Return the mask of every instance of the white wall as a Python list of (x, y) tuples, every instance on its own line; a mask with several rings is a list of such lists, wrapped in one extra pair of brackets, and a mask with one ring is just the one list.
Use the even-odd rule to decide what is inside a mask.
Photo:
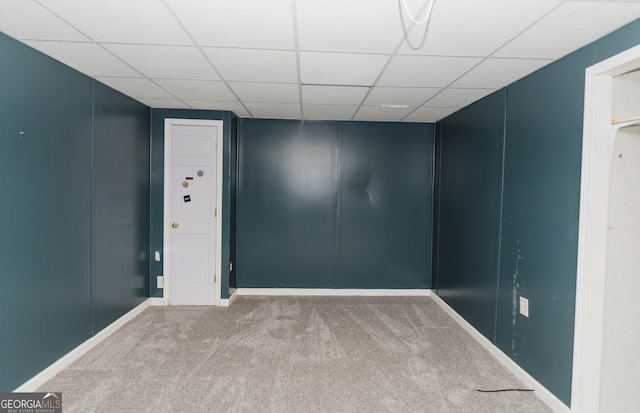
[[(622, 127), (616, 136), (610, 172), (609, 203), (609, 214), (607, 234), (607, 255), (602, 364), (600, 404), (600, 412), (640, 412), (640, 349), (638, 345), (640, 341), (640, 264), (637, 259), (640, 255), (640, 126)], [(613, 79), (613, 119), (640, 114), (640, 70)]]

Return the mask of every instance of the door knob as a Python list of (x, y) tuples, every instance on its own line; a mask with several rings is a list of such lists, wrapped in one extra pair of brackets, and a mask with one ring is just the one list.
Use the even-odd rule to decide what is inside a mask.
[(177, 228), (179, 227), (179, 223), (177, 222), (173, 222), (171, 226), (173, 227), (171, 228)]

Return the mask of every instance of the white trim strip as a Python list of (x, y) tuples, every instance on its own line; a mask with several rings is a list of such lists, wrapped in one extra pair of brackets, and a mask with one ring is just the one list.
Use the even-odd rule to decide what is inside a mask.
[(13, 391), (15, 392), (32, 392), (84, 355), (123, 326), (141, 313), (151, 305), (151, 300), (147, 299), (142, 303), (128, 312), (95, 335), (87, 340), (65, 355), (35, 376)]
[(236, 288), (234, 295), (241, 296), (419, 296), (426, 297), (431, 295), (431, 289), (334, 289), (290, 288)]
[(164, 306), (168, 305), (168, 304), (163, 297), (152, 297), (148, 299), (150, 306)]
[(567, 406), (540, 383), (484, 336), (469, 323), (436, 294), (431, 294), (431, 298), (450, 316), (506, 368), (527, 386), (535, 389), (535, 394), (556, 413), (568, 413), (572, 410)]

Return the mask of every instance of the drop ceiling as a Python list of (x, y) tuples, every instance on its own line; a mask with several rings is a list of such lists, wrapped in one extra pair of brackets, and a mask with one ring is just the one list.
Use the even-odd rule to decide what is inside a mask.
[(478, 0), (435, 0), (428, 26), (412, 24), (406, 9), (418, 20), (425, 16), (430, 0), (406, 0), (405, 10), (401, 0), (1, 0), (0, 5), (0, 31), (153, 108), (178, 108), (231, 110), (241, 117), (307, 119), (434, 122), (640, 17), (640, 1)]

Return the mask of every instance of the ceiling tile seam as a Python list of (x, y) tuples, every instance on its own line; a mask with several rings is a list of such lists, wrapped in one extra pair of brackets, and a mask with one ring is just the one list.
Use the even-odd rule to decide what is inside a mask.
[[(486, 57), (481, 59), (478, 63), (474, 65), (451, 82), (445, 86), (438, 92), (425, 101), (420, 104), (420, 105), (415, 107), (414, 109), (401, 119), (401, 121), (405, 120), (409, 116), (422, 107), (437, 96), (441, 94), (445, 90), (447, 89), (453, 84), (472, 71), (490, 58)], [(477, 89), (482, 89), (481, 87)]]
[[(371, 92), (387, 69), (399, 50), (400, 50), (405, 41), (407, 41), (406, 35), (412, 31), (416, 25), (412, 22), (407, 30), (403, 25), (403, 35), (397, 45), (389, 56), (385, 64), (380, 71), (378, 75), (363, 98), (359, 106), (351, 118), (351, 120), (354, 120), (360, 111)], [(419, 11), (419, 14), (422, 14), (428, 6), (428, 4), (425, 0), (425, 2)]]
[(18, 39), (22, 42), (31, 42), (54, 43), (65, 43), (88, 44), (97, 43), (84, 35), (88, 40), (60, 40), (36, 38), (25, 37), (21, 37)]
[[(409, 116), (414, 112), (420, 108), (457, 108), (459, 109), (463, 107), (450, 106), (452, 107), (446, 106), (424, 106), (446, 90), (494, 90), (490, 93), (492, 93), (499, 89), (487, 88), (450, 88), (451, 84), (455, 83), (460, 77), (464, 76), (464, 74), (446, 86), (439, 91), (428, 99), (417, 106), (409, 113), (404, 117), (400, 120), (404, 120), (408, 116)], [(477, 65), (471, 69), (465, 73), (465, 74), (477, 67)]]
[(296, 0), (290, 0), (291, 8), (292, 26), (294, 41), (296, 68), (298, 90), (298, 94), (300, 113), (301, 119), (304, 119), (304, 110), (303, 105), (302, 86), (301, 73), (300, 56), (299, 47), (298, 20), (298, 16), (297, 5)]
[(139, 78), (131, 78), (134, 79), (145, 79), (149, 81), (178, 100), (178, 97), (157, 83), (151, 78), (148, 77), (143, 73), (113, 52), (101, 44), (102, 43), (95, 42), (93, 43), (98, 46), (102, 49), (133, 70), (142, 76)]
[(360, 50), (345, 50), (323, 49), (303, 48), (299, 48), (299, 45), (297, 29), (297, 18), (296, 21), (296, 31), (294, 35), (294, 48), (283, 48), (273, 47), (269, 48), (265, 47), (253, 47), (231, 46), (208, 46), (200, 45), (205, 49), (237, 50), (248, 51), (267, 51), (290, 52), (312, 53), (329, 54), (352, 54), (379, 55), (385, 56), (390, 54), (387, 52), (375, 52)]
[[(90, 42), (94, 42), (94, 41), (89, 35), (85, 33), (65, 19), (57, 13), (50, 8), (44, 4), (39, 0), (34, 0), (35, 3), (39, 5), (48, 12), (64, 23), (66, 24), (81, 35), (89, 40)], [(84, 43), (86, 42), (76, 41), (76, 42), (80, 43)]]
[[(172, 8), (167, 4), (166, 0), (159, 0), (164, 6), (177, 23), (182, 29), (195, 46), (200, 54), (225, 84), (238, 101), (251, 117), (253, 117), (253, 114), (239, 97), (235, 91), (217, 68), (216, 67), (200, 45), (198, 43), (183, 23), (178, 17)], [(184, 104), (191, 108), (192, 106), (183, 101)]]
[[(492, 53), (485, 57), (479, 62), (446, 86), (439, 92), (425, 101), (420, 106), (416, 107), (409, 113), (400, 120), (402, 121), (406, 119), (406, 118), (410, 116), (421, 107), (426, 104), (440, 94), (446, 89), (476, 68), (481, 64), (488, 60), (497, 53), (518, 37), (535, 25), (539, 23), (540, 21), (560, 7), (564, 2), (560, 2), (559, 4), (555, 6), (533, 22), (524, 29), (518, 33), (512, 38), (506, 42)], [(528, 60), (534, 60), (533, 58)]]
[[(177, 99), (175, 95), (159, 85), (151, 79), (150, 79), (137, 69), (105, 47), (100, 43), (96, 42), (92, 37), (85, 33), (48, 7), (38, 0), (35, 0), (35, 2), (54, 16), (85, 37), (89, 41), (85, 42), (77, 41), (74, 43), (84, 44), (88, 43), (97, 45), (99, 47), (133, 70), (135, 72), (141, 75), (141, 78), (146, 79), (154, 84), (159, 87), (170, 95)], [(95, 76), (91, 76), (94, 80), (98, 81), (100, 80), (95, 79)]]
[(523, 34), (539, 23), (553, 13), (565, 3), (564, 1), (559, 1), (558, 4), (548, 11), (541, 16), (510, 39), (504, 43), (490, 54), (488, 55), (489, 57), (493, 56), (508, 45), (514, 41)]
[[(299, 83), (288, 82), (284, 81), (275, 81), (253, 80), (232, 80), (228, 82), (230, 83), (245, 84), (249, 85), (252, 84), (268, 84), (287, 85), (299, 85)], [(209, 80), (212, 81), (214, 80)]]
[[(168, 93), (172, 96), (177, 97), (171, 93), (155, 83), (139, 70), (117, 55), (100, 43), (95, 41), (92, 37), (85, 33), (48, 7), (48, 6), (42, 4), (40, 0), (35, 0), (40, 6), (72, 28), (81, 34), (90, 41), (88, 42), (75, 42), (79, 44), (84, 44), (88, 43), (93, 44), (99, 47), (106, 52), (140, 75), (141, 77), (150, 81), (158, 86), (163, 90)], [(94, 78), (98, 76), (89, 76), (98, 81), (100, 81)]]
[[(200, 102), (219, 103), (239, 103), (236, 101), (224, 100), (220, 100), (200, 99), (178, 99), (181, 100), (187, 100), (193, 102)], [(281, 102), (252, 102), (255, 103), (283, 103)], [(246, 101), (249, 102), (251, 101)]]

